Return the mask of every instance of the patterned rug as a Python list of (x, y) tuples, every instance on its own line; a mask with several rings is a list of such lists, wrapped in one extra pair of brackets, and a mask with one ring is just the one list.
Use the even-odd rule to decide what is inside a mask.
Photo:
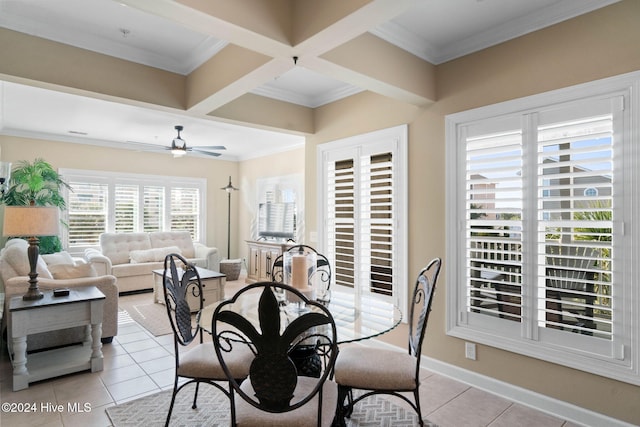
[[(205, 385), (201, 386), (198, 398), (198, 409), (191, 409), (194, 386), (188, 385), (178, 394), (172, 416), (170, 426), (228, 426), (230, 422), (229, 417), (229, 403), (226, 397), (218, 390), (213, 387)], [(164, 425), (172, 391), (166, 391), (105, 409), (114, 427), (144, 426), (151, 427)], [(418, 426), (418, 420), (415, 412), (403, 408), (380, 396), (373, 396), (357, 404), (351, 417), (347, 422), (347, 427), (410, 426)], [(437, 427), (436, 425), (425, 420), (425, 427)]]
[[(127, 312), (129, 316), (153, 335), (156, 336), (171, 334), (172, 330), (164, 304), (154, 302), (153, 292), (125, 295), (119, 297), (119, 310)], [(243, 274), (237, 280), (226, 282), (225, 289), (225, 293), (227, 297), (232, 296), (238, 290), (245, 285), (245, 275)]]
[(119, 309), (128, 313), (130, 317), (152, 334), (156, 336), (171, 334), (172, 332), (166, 309), (164, 304), (156, 303), (153, 300), (153, 293), (142, 293), (123, 296), (119, 297)]

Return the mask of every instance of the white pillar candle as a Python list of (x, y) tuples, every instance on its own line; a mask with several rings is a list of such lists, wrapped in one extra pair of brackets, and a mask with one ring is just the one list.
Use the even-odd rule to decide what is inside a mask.
[(291, 263), (292, 265), (291, 270), (292, 268), (291, 285), (295, 288), (302, 289), (306, 289), (308, 286), (307, 260), (305, 255), (293, 255)]

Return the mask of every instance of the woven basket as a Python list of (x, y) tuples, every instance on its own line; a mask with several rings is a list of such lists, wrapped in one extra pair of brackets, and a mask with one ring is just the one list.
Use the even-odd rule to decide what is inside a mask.
[(238, 279), (241, 269), (242, 259), (232, 259), (230, 260), (224, 260), (220, 261), (220, 266), (219, 264), (220, 272), (226, 275), (226, 281), (233, 281)]

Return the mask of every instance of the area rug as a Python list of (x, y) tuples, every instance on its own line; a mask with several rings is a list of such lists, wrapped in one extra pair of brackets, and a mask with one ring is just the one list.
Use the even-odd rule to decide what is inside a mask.
[[(119, 297), (119, 310), (127, 312), (130, 317), (153, 335), (156, 336), (171, 334), (172, 330), (164, 304), (154, 302), (153, 292), (146, 293), (141, 293), (125, 295)], [(225, 296), (230, 297), (245, 285), (245, 279), (246, 275), (242, 274), (237, 280), (225, 282)]]
[(142, 293), (123, 296), (119, 297), (119, 309), (127, 312), (131, 318), (143, 327), (153, 335), (159, 336), (173, 333), (170, 325), (166, 309), (164, 304), (156, 303), (153, 300), (153, 293)]
[[(229, 402), (222, 392), (211, 386), (201, 385), (198, 400), (198, 408), (191, 410), (194, 386), (189, 384), (178, 394), (171, 418), (170, 426), (229, 426)], [(114, 427), (121, 427), (140, 426), (151, 427), (164, 425), (171, 397), (171, 391), (165, 391), (105, 409)], [(347, 427), (410, 426), (418, 426), (418, 416), (412, 411), (399, 406), (381, 396), (373, 396), (357, 404), (351, 417), (347, 421)], [(438, 426), (425, 420), (425, 426), (430, 427)]]

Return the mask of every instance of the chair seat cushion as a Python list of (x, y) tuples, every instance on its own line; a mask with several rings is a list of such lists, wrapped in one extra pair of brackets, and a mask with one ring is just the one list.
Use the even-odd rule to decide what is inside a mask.
[[(218, 360), (214, 349), (212, 343), (205, 343), (196, 345), (185, 352), (180, 354), (180, 361), (177, 374), (182, 377), (197, 378), (204, 378), (216, 380), (226, 380), (227, 378)], [(249, 373), (249, 369), (254, 356), (250, 349), (246, 346), (235, 346), (231, 353), (224, 359), (235, 379), (242, 379), (247, 377)]]
[(369, 390), (413, 390), (416, 386), (416, 359), (407, 353), (389, 350), (358, 346), (351, 346), (340, 350), (335, 366), (335, 380), (338, 384), (350, 387)]
[[(293, 411), (282, 413), (269, 413), (258, 409), (254, 407), (239, 396), (235, 397), (237, 427), (288, 427), (317, 426), (318, 414), (318, 394), (305, 405)], [(326, 380), (322, 389), (322, 426), (331, 426), (337, 405), (337, 385), (334, 381)], [(318, 379), (309, 377), (298, 377), (298, 381), (292, 402), (295, 403), (302, 396), (308, 395), (317, 383)], [(249, 378), (241, 384), (241, 389), (250, 396), (255, 395)]]

